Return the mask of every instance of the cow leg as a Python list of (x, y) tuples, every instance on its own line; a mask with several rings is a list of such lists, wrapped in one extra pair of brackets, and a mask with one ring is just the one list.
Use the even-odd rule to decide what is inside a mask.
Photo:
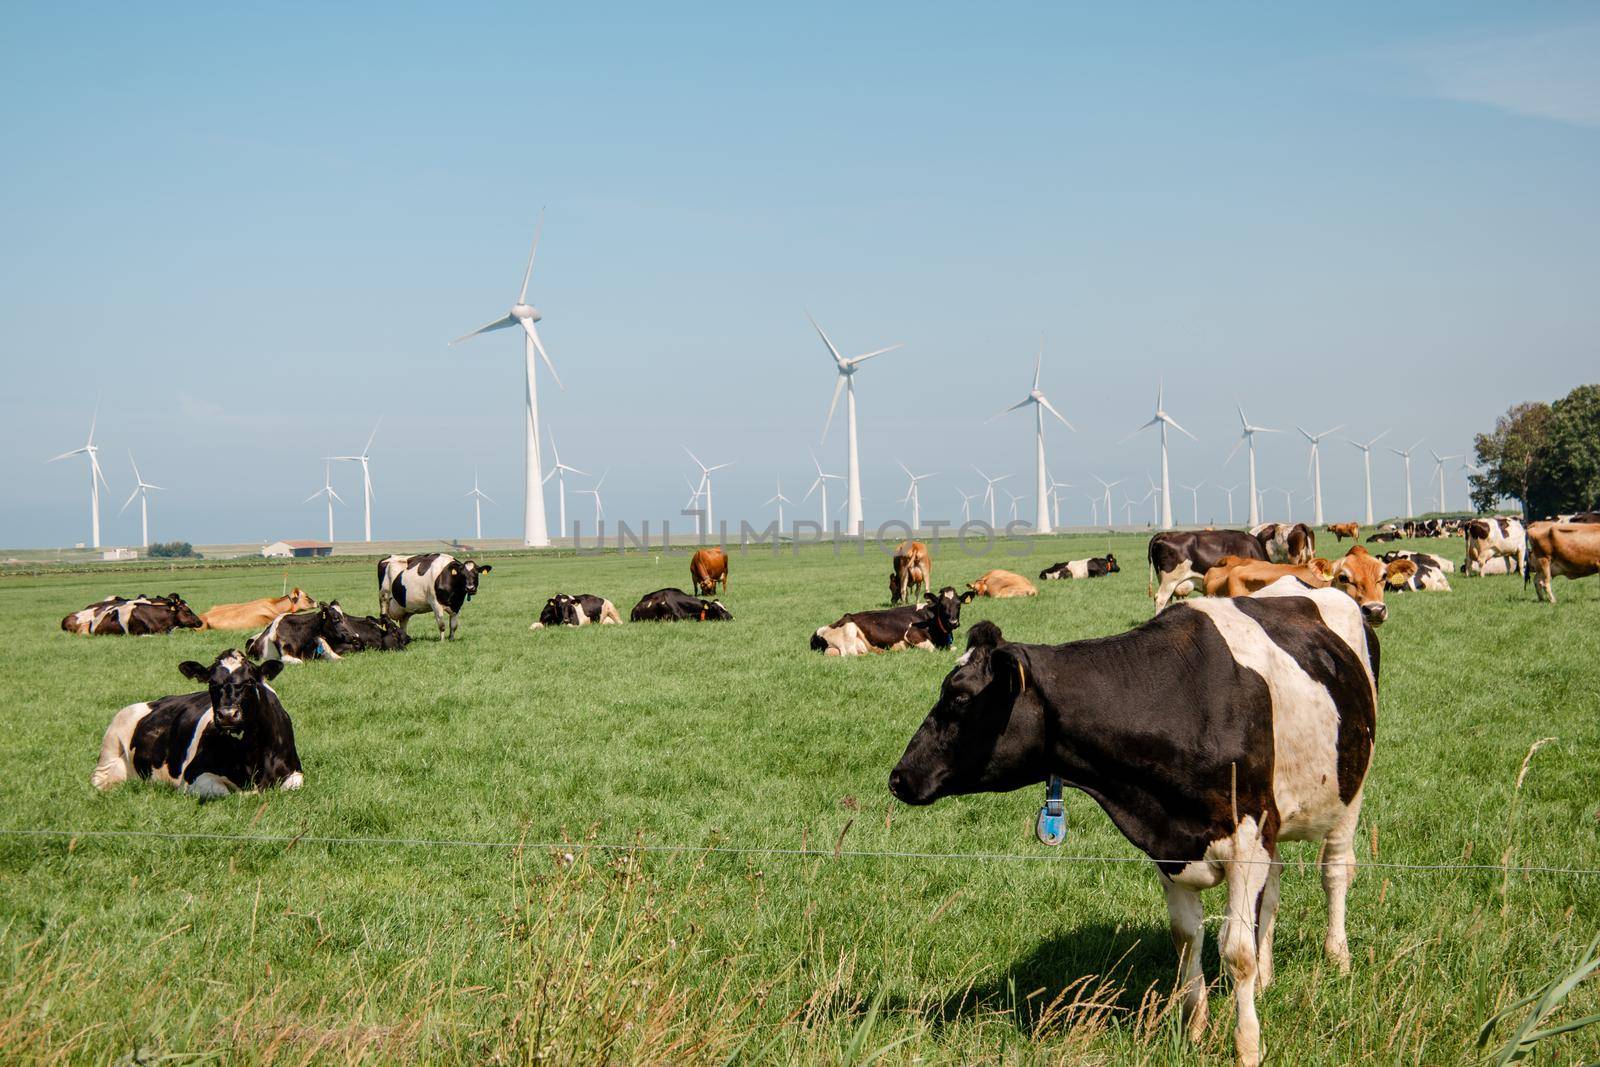
[(439, 631), (439, 639), (441, 642), (447, 639), (447, 631), (449, 630), (447, 614), (441, 605), (436, 605), (434, 609), (434, 614)]
[(1208, 1006), (1202, 960), (1204, 937), (1203, 907), (1197, 890), (1176, 883), (1162, 874), (1162, 887), (1169, 912), (1171, 937), (1178, 955), (1178, 984), (1175, 994), (1182, 1000), (1182, 1016), (1191, 1040), (1199, 1040), (1208, 1024)]
[(1539, 599), (1554, 605), (1555, 601), (1552, 583), (1552, 572), (1549, 558), (1539, 559), (1538, 576), (1535, 580), (1536, 593)]
[(316, 654), (322, 658), (336, 661), (342, 659), (333, 649), (328, 643), (325, 638), (317, 637)]
[(1231, 854), (1227, 862), (1228, 908), (1219, 936), (1221, 955), (1233, 979), (1236, 1005), (1235, 1043), (1238, 1063), (1243, 1067), (1257, 1067), (1261, 1059), (1260, 1027), (1255, 1002), (1259, 974), (1258, 970), (1256, 917), (1271, 866), (1276, 861), (1275, 850), (1262, 840), (1255, 818), (1245, 818), (1229, 840)]
[(1322, 880), (1328, 906), (1328, 929), (1325, 941), (1325, 951), (1344, 975), (1350, 971), (1350, 959), (1345, 920), (1348, 888), (1354, 878), (1356, 860), (1353, 842), (1361, 804), (1361, 795), (1357, 794), (1338, 821), (1324, 838), (1319, 859), (1322, 870)]
[(1276, 915), (1279, 903), (1282, 862), (1280, 857), (1275, 856), (1269, 868), (1266, 882), (1262, 892), (1257, 921), (1257, 959), (1258, 989), (1264, 990), (1271, 984), (1273, 977), (1273, 945)]
[(186, 791), (202, 800), (215, 799), (228, 795), (232, 790), (231, 786), (223, 779), (208, 772), (197, 775), (195, 779), (186, 785)]
[(1159, 613), (1171, 602), (1174, 592), (1185, 580), (1194, 575), (1192, 570), (1186, 563), (1172, 571), (1159, 573), (1159, 583), (1155, 596), (1155, 612)]

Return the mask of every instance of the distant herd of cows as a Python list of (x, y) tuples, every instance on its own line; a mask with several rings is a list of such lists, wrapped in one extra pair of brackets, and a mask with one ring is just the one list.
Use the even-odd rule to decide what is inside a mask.
[[(1455, 564), (1440, 555), (1396, 549), (1376, 557), (1363, 546), (1353, 523), (1329, 526), (1336, 539), (1358, 542), (1336, 560), (1317, 556), (1315, 531), (1305, 524), (1269, 523), (1247, 531), (1216, 529), (1157, 533), (1147, 547), (1155, 618), (1120, 635), (1055, 645), (1009, 642), (992, 621), (979, 621), (888, 780), (893, 796), (917, 806), (951, 795), (1014, 790), (1056, 778), (1089, 794), (1156, 865), (1180, 959), (1179, 994), (1192, 1036), (1207, 1024), (1200, 890), (1226, 883), (1229, 907), (1217, 940), (1236, 989), (1235, 1042), (1241, 1064), (1256, 1065), (1262, 1054), (1254, 994), (1271, 980), (1281, 841), (1320, 841), (1322, 877), (1328, 903), (1327, 954), (1344, 971), (1350, 966), (1344, 903), (1355, 865), (1353, 842), (1377, 721), (1379, 654), (1376, 630), (1386, 619), (1385, 591), (1447, 591)], [(378, 563), (378, 616), (359, 618), (296, 589), (286, 596), (215, 607), (199, 616), (178, 596), (110, 597), (63, 618), (62, 629), (79, 634), (155, 634), (178, 628), (257, 630), (241, 652), (230, 648), (209, 665), (186, 660), (178, 670), (205, 690), (132, 704), (115, 713), (91, 780), (102, 791), (134, 777), (163, 782), (203, 798), (249, 789), (297, 789), (305, 782), (289, 718), (270, 683), (288, 663), (405, 647), (410, 616), (433, 613), (441, 640), (455, 637), (460, 614), (492, 566), (431, 552)], [(1022, 575), (994, 569), (958, 589), (932, 586), (932, 559), (924, 543), (906, 540), (893, 555), (889, 608), (849, 612), (810, 634), (810, 648), (830, 656), (953, 647), (963, 605), (979, 597), (1035, 596), (1039, 589)], [(1600, 513), (1529, 524), (1501, 517), (1384, 526), (1366, 542), (1461, 535), (1466, 543), (1464, 574), (1522, 573), (1552, 603), (1551, 578), (1600, 574)], [(670, 587), (644, 595), (631, 612), (631, 621), (732, 621), (717, 593), (727, 594), (728, 557), (720, 547), (695, 552), (690, 568), (694, 594)], [(623, 622), (612, 601), (591, 593), (549, 596), (531, 629)], [(1102, 578), (1122, 571), (1110, 554), (1046, 567), (1039, 580)]]

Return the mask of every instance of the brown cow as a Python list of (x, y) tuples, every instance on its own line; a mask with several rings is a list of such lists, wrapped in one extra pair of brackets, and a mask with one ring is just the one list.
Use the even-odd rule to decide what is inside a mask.
[(1331, 562), (1322, 558), (1314, 558), (1308, 563), (1295, 565), (1265, 562), (1228, 555), (1205, 573), (1204, 590), (1207, 596), (1241, 597), (1254, 592), (1284, 577), (1295, 577), (1311, 588), (1324, 588), (1332, 583), (1333, 571)]
[(200, 616), (206, 629), (234, 630), (251, 630), (266, 626), (279, 615), (318, 609), (318, 603), (297, 586), (286, 596), (259, 599), (247, 602), (217, 605)]
[(1529, 525), (1526, 530), (1528, 557), (1525, 585), (1532, 577), (1539, 599), (1554, 604), (1556, 600), (1551, 585), (1552, 576), (1557, 575), (1575, 579), (1600, 573), (1600, 525), (1540, 521)]
[(1326, 528), (1336, 536), (1336, 540), (1341, 541), (1347, 537), (1353, 540), (1359, 540), (1360, 527), (1358, 523), (1351, 522), (1330, 524)]
[(699, 594), (703, 596), (715, 595), (719, 583), (725, 596), (728, 577), (728, 561), (725, 551), (720, 547), (701, 549), (695, 552), (690, 562), (690, 570), (692, 583)]
[(893, 559), (893, 568), (890, 579), (891, 604), (897, 604), (915, 598), (926, 592), (931, 579), (931, 561), (926, 545), (920, 541), (911, 540), (900, 543)]
[(1037, 595), (1038, 589), (1023, 576), (1004, 570), (996, 569), (988, 572), (968, 585), (975, 595), (994, 598), (1009, 598), (1033, 596)]
[(1401, 558), (1386, 564), (1369, 553), (1363, 546), (1357, 545), (1345, 556), (1333, 563), (1332, 585), (1351, 596), (1358, 604), (1366, 621), (1373, 626), (1382, 625), (1387, 615), (1384, 594), (1386, 586), (1402, 584), (1417, 572), (1417, 564), (1412, 560)]

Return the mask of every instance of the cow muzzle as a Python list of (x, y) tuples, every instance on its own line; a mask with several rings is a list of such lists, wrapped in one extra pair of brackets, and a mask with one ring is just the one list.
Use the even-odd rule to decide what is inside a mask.
[(1387, 606), (1382, 602), (1374, 601), (1361, 604), (1361, 610), (1364, 620), (1370, 625), (1375, 627), (1380, 625), (1387, 619)]

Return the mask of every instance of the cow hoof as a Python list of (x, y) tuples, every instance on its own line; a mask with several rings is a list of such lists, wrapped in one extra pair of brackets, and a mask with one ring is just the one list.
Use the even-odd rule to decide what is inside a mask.
[(283, 790), (297, 790), (302, 787), (304, 781), (302, 772), (297, 771), (289, 775), (280, 783), (279, 788)]

